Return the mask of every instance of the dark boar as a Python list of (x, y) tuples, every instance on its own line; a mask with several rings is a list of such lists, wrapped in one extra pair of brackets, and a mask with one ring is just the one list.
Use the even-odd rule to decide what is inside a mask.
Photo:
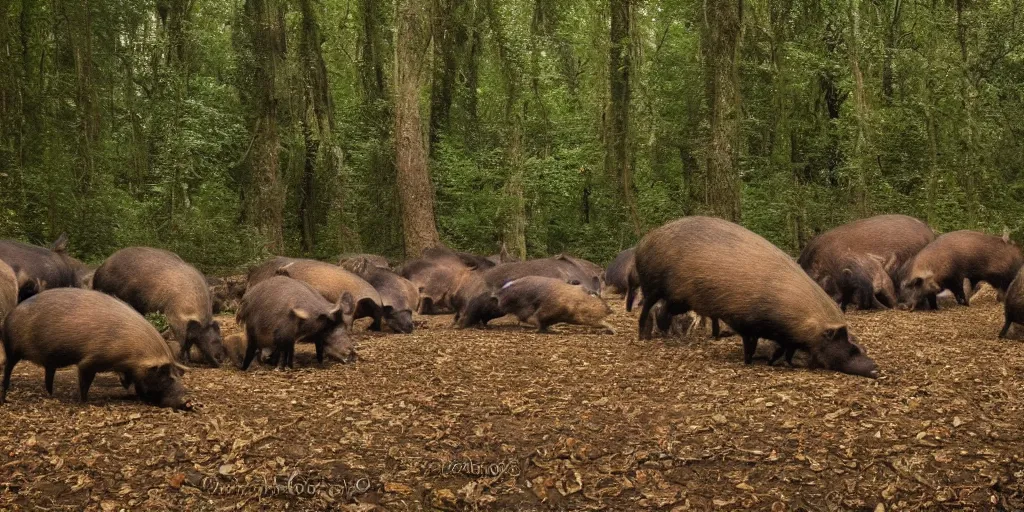
[(181, 344), (179, 356), (183, 362), (190, 362), (190, 348), (196, 344), (211, 365), (216, 366), (226, 356), (222, 343), (219, 323), (213, 320), (212, 301), (206, 279), (200, 272), (173, 253), (165, 250), (145, 247), (131, 247), (120, 250), (109, 257), (96, 271), (93, 278), (93, 288), (120, 298), (143, 314), (159, 312), (165, 315), (173, 335)]
[(635, 264), (635, 248), (631, 247), (620, 252), (612, 261), (605, 270), (604, 275), (605, 284), (612, 293), (623, 295), (627, 294), (629, 287), (629, 275)]
[(384, 312), (384, 320), (395, 332), (404, 333), (410, 333), (414, 330), (413, 313), (419, 306), (419, 293), (415, 284), (408, 280), (389, 270), (372, 266), (364, 266), (358, 274), (375, 288), (380, 295)]
[[(854, 221), (834, 228), (814, 238), (801, 252), (798, 262), (813, 279), (825, 288), (843, 279), (842, 272), (847, 266), (842, 262), (849, 257), (864, 258), (873, 255), (885, 263), (885, 270), (892, 283), (882, 288), (898, 287), (902, 279), (901, 270), (918, 252), (935, 239), (935, 234), (927, 224), (912, 217), (901, 215), (880, 215)], [(864, 298), (871, 293), (866, 289), (857, 291)], [(861, 280), (860, 284), (866, 284), (867, 280)]]
[(697, 216), (678, 219), (648, 233), (636, 247), (636, 270), (645, 300), (639, 319), (640, 339), (650, 338), (652, 328), (651, 309), (659, 300), (665, 300), (668, 313), (679, 314), (692, 310), (703, 316), (717, 318), (725, 322), (743, 338), (745, 363), (751, 363), (759, 338), (772, 339), (787, 349), (801, 348), (809, 352), (812, 366), (819, 366), (850, 374), (877, 377), (876, 365), (852, 339), (844, 317), (837, 304), (787, 255), (762, 237), (738, 225), (721, 219)]
[(229, 311), (235, 312), (246, 288), (246, 279), (236, 276), (225, 278), (207, 277), (207, 281), (212, 301), (212, 309), (214, 314), (218, 314)]
[(88, 268), (83, 264), (66, 254), (67, 239), (64, 234), (52, 245), (61, 252), (12, 240), (0, 240), (0, 260), (8, 264), (19, 277), (19, 302), (43, 290), (64, 287), (79, 287), (86, 276), (76, 275), (76, 269)]
[(1004, 299), (1004, 314), (1005, 322), (999, 334), (999, 338), (1006, 338), (1012, 324), (1024, 324), (1024, 276), (1024, 267), (1022, 267), (1006, 291)]
[(458, 285), (463, 279), (465, 275), (474, 271), (457, 258), (432, 259), (420, 258), (408, 262), (404, 265), (399, 273), (402, 277), (410, 281), (416, 286), (420, 296), (420, 302), (419, 313), (431, 315), (449, 313), (454, 310), (451, 304), (451, 299), (455, 295)]
[(456, 310), (456, 320), (461, 327), (480, 325), (486, 326), (487, 321), (506, 315), (493, 299), (501, 287), (508, 282), (527, 276), (537, 276), (554, 278), (564, 282), (578, 282), (588, 293), (600, 294), (600, 280), (589, 271), (582, 268), (574, 258), (561, 255), (554, 257), (500, 265), (482, 272), (461, 275), (458, 281), (457, 290), (451, 301)]
[(307, 283), (320, 293), (326, 299), (331, 302), (337, 302), (344, 293), (349, 293), (355, 305), (353, 314), (345, 317), (345, 324), (350, 330), (355, 319), (367, 317), (372, 318), (371, 330), (381, 331), (383, 317), (391, 317), (394, 313), (393, 309), (384, 306), (380, 295), (373, 286), (357, 275), (332, 264), (306, 259), (296, 259), (277, 269), (276, 273)]
[(864, 255), (849, 253), (834, 263), (838, 270), (829, 267), (828, 273), (818, 281), (822, 288), (840, 304), (841, 309), (845, 312), (848, 305), (853, 304), (860, 310), (891, 308), (897, 305), (896, 293), (888, 269), (895, 261), (883, 262), (879, 256), (870, 254)]
[(318, 362), (322, 363), (326, 348), (330, 346), (349, 353), (337, 355), (348, 360), (354, 355), (353, 345), (346, 332), (344, 318), (354, 314), (355, 304), (351, 294), (343, 292), (335, 305), (331, 303), (319, 292), (304, 282), (283, 276), (276, 276), (259, 282), (248, 290), (242, 300), (236, 319), (245, 330), (246, 350), (241, 369), (247, 370), (259, 349), (274, 349), (279, 367), (293, 367), (294, 346), (296, 342), (309, 342), (315, 345)]
[(52, 395), (54, 374), (57, 369), (72, 365), (78, 365), (80, 397), (84, 403), (96, 373), (109, 371), (121, 374), (123, 384), (135, 386), (135, 391), (144, 402), (160, 406), (184, 409), (191, 407), (184, 399), (184, 390), (180, 381), (184, 368), (175, 361), (174, 356), (160, 335), (144, 317), (116, 298), (90, 290), (63, 288), (45, 291), (23, 302), (7, 317), (2, 337), (7, 359), (5, 363), (0, 403), (4, 402), (10, 383), (11, 371), (22, 358), (45, 367), (45, 384), (47, 392)]
[(909, 264), (901, 287), (900, 308), (907, 309), (926, 303), (933, 309), (938, 309), (937, 295), (945, 289), (950, 290), (959, 304), (969, 306), (969, 300), (964, 285), (965, 279), (969, 281), (969, 289), (983, 281), (1002, 292), (1006, 292), (1024, 261), (1020, 249), (1006, 239), (976, 231), (962, 230), (944, 234), (919, 252)]
[(539, 332), (546, 332), (552, 324), (563, 323), (600, 327), (610, 334), (615, 334), (615, 330), (604, 320), (612, 311), (601, 298), (588, 292), (578, 285), (569, 284), (558, 279), (536, 276), (528, 276), (505, 283), (497, 293), (498, 307), (506, 313), (515, 315), (520, 321), (536, 326)]

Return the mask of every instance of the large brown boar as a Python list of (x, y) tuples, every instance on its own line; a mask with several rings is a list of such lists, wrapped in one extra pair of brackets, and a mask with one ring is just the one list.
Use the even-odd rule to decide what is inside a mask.
[(192, 407), (184, 400), (184, 390), (180, 381), (185, 368), (175, 362), (174, 356), (160, 335), (148, 321), (128, 305), (111, 296), (90, 290), (62, 288), (42, 292), (23, 302), (8, 316), (4, 326), (2, 339), (6, 355), (0, 403), (4, 402), (10, 383), (11, 372), (17, 363), (24, 359), (45, 367), (45, 389), (52, 395), (55, 370), (77, 364), (79, 377), (80, 398), (84, 402), (96, 374), (100, 372), (115, 372), (121, 374), (123, 384), (135, 386), (136, 392), (143, 401), (160, 406), (184, 409)]
[(624, 295), (628, 292), (629, 286), (629, 275), (635, 264), (635, 248), (631, 247), (620, 252), (612, 261), (604, 271), (604, 281), (609, 290), (613, 293)]
[(648, 233), (636, 247), (636, 270), (645, 301), (639, 320), (640, 339), (649, 339), (652, 331), (651, 307), (663, 299), (670, 314), (680, 314), (692, 310), (703, 316), (721, 319), (743, 338), (745, 363), (751, 363), (759, 338), (771, 339), (788, 349), (801, 348), (810, 353), (812, 366), (823, 367), (851, 374), (873, 377), (878, 376), (875, 364), (853, 340), (844, 317), (838, 306), (803, 270), (794, 260), (762, 237), (738, 225), (721, 219), (697, 216), (678, 219)]
[(327, 346), (337, 350), (337, 357), (347, 360), (354, 356), (354, 347), (346, 332), (344, 318), (349, 317), (354, 313), (355, 303), (351, 294), (343, 292), (335, 305), (326, 300), (323, 295), (305, 282), (283, 276), (275, 276), (260, 282), (248, 290), (242, 300), (236, 319), (246, 332), (246, 350), (241, 369), (247, 370), (259, 349), (274, 349), (279, 367), (293, 367), (294, 348), (295, 342), (309, 342), (315, 344), (317, 361), (322, 363)]
[(306, 259), (295, 259), (277, 269), (276, 273), (307, 283), (320, 293), (326, 299), (331, 302), (337, 302), (343, 294), (349, 293), (353, 299), (355, 306), (353, 314), (345, 317), (345, 325), (351, 330), (354, 320), (366, 317), (372, 318), (371, 330), (380, 331), (385, 316), (391, 317), (394, 312), (391, 308), (385, 308), (380, 295), (372, 285), (357, 275), (332, 264)]
[(81, 262), (67, 255), (67, 235), (62, 235), (52, 246), (58, 251), (12, 240), (0, 240), (0, 260), (8, 264), (19, 277), (19, 302), (43, 290), (64, 287), (80, 287), (87, 274), (80, 275), (76, 272), (88, 272), (88, 268)]
[[(901, 282), (901, 269), (922, 249), (935, 239), (935, 234), (927, 224), (915, 218), (903, 215), (880, 215), (854, 221), (834, 228), (814, 238), (801, 252), (798, 262), (814, 280), (825, 288), (845, 278), (841, 275), (846, 268), (851, 268), (859, 284), (864, 285), (875, 279), (874, 269), (868, 269), (866, 274), (843, 263), (850, 258), (860, 259), (873, 255), (885, 263), (884, 268), (892, 283), (882, 288), (897, 287)], [(857, 290), (853, 293), (866, 298), (870, 293), (869, 289)], [(879, 303), (885, 306), (885, 299), (879, 296)], [(867, 301), (873, 306), (878, 306), (872, 301)], [(851, 282), (847, 276), (846, 283)]]
[(143, 314), (158, 312), (165, 315), (173, 335), (181, 344), (179, 356), (183, 362), (190, 362), (190, 348), (195, 344), (211, 365), (216, 366), (227, 356), (221, 341), (220, 324), (213, 319), (212, 298), (205, 278), (200, 272), (173, 253), (165, 250), (146, 247), (129, 247), (114, 253), (97, 269), (93, 277), (93, 289), (118, 297)]
[(1020, 249), (1006, 238), (1002, 238), (975, 231), (963, 230), (944, 234), (919, 252), (908, 265), (900, 293), (900, 306), (904, 309), (910, 309), (925, 302), (933, 309), (938, 309), (937, 295), (946, 289), (951, 291), (960, 305), (970, 305), (964, 284), (965, 279), (969, 281), (970, 288), (983, 281), (1002, 292), (1006, 291), (1024, 262)]
[(578, 285), (569, 284), (558, 279), (536, 276), (527, 276), (506, 283), (497, 293), (499, 308), (507, 314), (514, 314), (520, 321), (536, 326), (539, 332), (546, 332), (551, 325), (562, 323), (600, 327), (610, 334), (615, 334), (615, 330), (604, 320), (612, 311), (601, 298), (590, 293)]

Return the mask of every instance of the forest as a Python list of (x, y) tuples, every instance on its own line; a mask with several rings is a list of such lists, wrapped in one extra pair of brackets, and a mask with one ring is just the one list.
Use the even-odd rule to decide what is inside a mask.
[(0, 0), (0, 236), (46, 243), (67, 232), (75, 255), (93, 263), (125, 245), (167, 247), (206, 271), (238, 269), (271, 253), (330, 259), (349, 251), (410, 258), (436, 243), (488, 255), (503, 247), (521, 258), (565, 252), (603, 262), (667, 219), (705, 213), (738, 221), (794, 255), (816, 234), (846, 221), (879, 213), (903, 213), (924, 219), (939, 232), (963, 228), (1024, 233), (1024, 136), (1024, 17), (1019, 0), (391, 0), (154, 0)]

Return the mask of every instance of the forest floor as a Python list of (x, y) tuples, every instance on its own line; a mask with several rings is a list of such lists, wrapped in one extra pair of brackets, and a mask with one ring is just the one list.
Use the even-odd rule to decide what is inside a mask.
[[(634, 316), (613, 299), (615, 336), (584, 327), (558, 326), (555, 334), (537, 334), (505, 318), (489, 330), (453, 330), (450, 316), (424, 317), (414, 335), (357, 333), (362, 361), (316, 368), (311, 347), (301, 345), (293, 371), (196, 368), (185, 375), (185, 384), (202, 408), (189, 414), (145, 406), (127, 397), (114, 375), (99, 375), (86, 405), (78, 404), (74, 370), (58, 372), (54, 398), (45, 396), (42, 370), (25, 362), (16, 369), (8, 404), (0, 407), (0, 509), (141, 510), (331, 509), (354, 510), (635, 510), (639, 509), (878, 510), (1021, 509), (1024, 502), (1024, 344), (997, 339), (1003, 312), (990, 290), (975, 298), (972, 307), (947, 307), (938, 312), (851, 312), (851, 329), (879, 365), (883, 377), (875, 380), (809, 369), (765, 366), (773, 344), (762, 342), (755, 365), (743, 365), (740, 339), (709, 340), (706, 330), (678, 340), (637, 341)], [(229, 316), (223, 316), (225, 335), (238, 330)]]

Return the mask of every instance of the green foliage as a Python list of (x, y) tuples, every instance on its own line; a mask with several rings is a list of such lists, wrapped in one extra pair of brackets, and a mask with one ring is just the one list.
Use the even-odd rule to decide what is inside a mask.
[[(898, 211), (927, 219), (939, 232), (966, 228), (1024, 233), (1024, 32), (1024, 15), (1015, 2), (829, 2), (748, 0), (739, 55), (742, 119), (739, 149), (744, 224), (793, 253), (820, 231), (863, 215)], [(238, 86), (252, 77), (250, 46), (233, 44), (246, 28), (242, 2), (158, 2), (186, 9), (180, 24), (150, 3), (42, 3), (14, 0), (0, 16), (0, 83), (0, 106), (0, 235), (45, 243), (68, 231), (74, 254), (94, 263), (123, 245), (168, 247), (209, 272), (234, 271), (264, 256), (262, 241), (241, 212), (250, 178), (245, 162), (254, 129)], [(605, 172), (609, 70), (608, 2), (515, 0), (459, 3), (438, 12), (455, 36), (434, 39), (454, 60), (448, 121), (439, 126), (430, 160), (438, 228), (446, 244), (484, 254), (496, 253), (521, 205), (509, 185), (521, 184), (527, 254), (532, 258), (565, 251), (602, 262), (638, 240), (621, 201), (617, 178)], [(400, 258), (403, 244), (394, 173), (392, 3), (324, 0), (315, 4), (335, 121), (329, 142), (340, 149), (340, 173), (315, 175), (313, 257), (332, 259), (340, 251), (369, 251)], [(633, 2), (629, 161), (643, 231), (675, 217), (709, 211), (704, 192), (708, 151), (707, 79), (704, 75), (702, 4), (686, 0)], [(283, 2), (287, 31), (278, 105), (281, 178), (286, 193), (284, 227), (287, 252), (303, 253), (299, 204), (303, 193), (305, 84), (298, 51), (303, 21), (295, 3)], [(863, 75), (864, 110), (856, 109), (854, 59)], [(438, 67), (442, 60), (425, 53), (424, 62)]]

